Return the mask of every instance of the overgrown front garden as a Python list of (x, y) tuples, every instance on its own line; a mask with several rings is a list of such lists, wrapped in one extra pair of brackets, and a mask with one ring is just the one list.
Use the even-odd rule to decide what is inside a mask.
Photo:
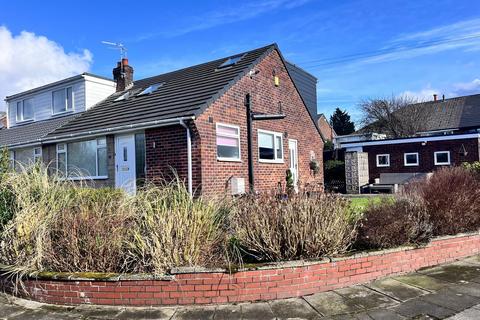
[(441, 169), (428, 180), (411, 183), (401, 195), (358, 206), (352, 206), (349, 200), (334, 194), (293, 194), (287, 197), (266, 194), (236, 198), (224, 197), (215, 199), (191, 198), (183, 185), (178, 181), (162, 186), (147, 186), (134, 196), (129, 196), (121, 191), (112, 189), (92, 189), (48, 175), (45, 167), (37, 166), (18, 172), (4, 170), (0, 180), (0, 262), (3, 270), (18, 275), (37, 271), (78, 272), (150, 273), (163, 274), (177, 266), (237, 267), (247, 263), (260, 263), (302, 259), (315, 259), (361, 250), (388, 248), (409, 244), (425, 244), (433, 237), (480, 230), (480, 175), (474, 166)]

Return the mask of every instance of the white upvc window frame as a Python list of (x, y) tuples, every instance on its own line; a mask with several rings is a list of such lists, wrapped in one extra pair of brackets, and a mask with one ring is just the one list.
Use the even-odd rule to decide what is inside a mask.
[(218, 151), (216, 150), (217, 156), (217, 160), (219, 161), (234, 162), (241, 162), (241, 142), (240, 127), (237, 125), (228, 124), (224, 123), (216, 123), (215, 142), (216, 149), (218, 147), (217, 141), (218, 133), (218, 127), (225, 127), (234, 129), (238, 130), (236, 135), (225, 134), (221, 134), (221, 136), (232, 138), (236, 138), (238, 142), (238, 158), (220, 157), (218, 155)]
[[(390, 167), (390, 154), (377, 154), (376, 157), (376, 166), (379, 167)], [(380, 164), (379, 162), (379, 158), (382, 157), (387, 157), (388, 163), (386, 164)]]
[[(73, 112), (75, 109), (74, 100), (74, 93), (73, 86), (68, 86), (66, 87), (54, 90), (51, 91), (51, 109), (52, 115), (60, 115)], [(63, 90), (64, 90), (65, 98), (65, 111), (55, 112), (54, 103), (54, 93)], [(68, 108), (68, 89), (72, 90), (71, 91), (71, 108)]]
[(40, 147), (34, 147), (33, 150), (33, 156), (34, 162), (36, 162), (40, 160), (41, 162), (42, 158), (42, 148)]
[[(95, 140), (96, 142), (95, 165), (96, 175), (90, 176), (69, 176), (68, 169), (68, 142), (64, 142), (56, 144), (56, 164), (57, 172), (59, 172), (59, 164), (58, 155), (65, 153), (65, 177), (62, 178), (65, 180), (70, 180), (74, 181), (81, 180), (97, 180), (108, 179), (108, 175), (104, 175), (98, 176), (99, 169), (98, 162), (98, 149), (107, 149), (106, 137), (96, 137), (98, 138), (78, 141), (70, 141), (70, 143), (86, 141)], [(108, 162), (107, 164), (107, 171), (108, 169)], [(108, 161), (108, 155), (106, 160)]]
[[(404, 166), (419, 166), (419, 153), (417, 152), (413, 152), (409, 153), (404, 153)], [(416, 157), (416, 162), (414, 163), (407, 163), (407, 156), (412, 156), (410, 155), (415, 155)]]
[[(434, 153), (434, 163), (436, 166), (451, 165), (451, 158), (450, 151), (437, 151), (435, 152)], [(437, 159), (437, 155), (440, 154), (445, 154), (443, 153), (447, 153), (448, 157), (448, 162), (438, 162)]]
[[(35, 116), (35, 108), (33, 104), (33, 98), (26, 98), (16, 102), (15, 105), (16, 123), (19, 123), (33, 121)], [(24, 113), (25, 107), (25, 101), (27, 100), (32, 100), (32, 117), (30, 118), (26, 118), (24, 117), (25, 111)], [(20, 107), (21, 112), (19, 112), (19, 105)]]
[[(279, 132), (270, 131), (261, 129), (258, 129), (257, 136), (257, 143), (258, 161), (261, 163), (274, 163), (279, 164), (284, 163), (284, 147), (283, 134)], [(261, 159), (260, 156), (260, 134), (264, 134), (273, 135), (274, 147), (274, 159)], [(278, 148), (277, 139), (278, 136), (280, 138), (281, 148)], [(278, 157), (277, 150), (280, 149), (281, 151), (281, 158)]]

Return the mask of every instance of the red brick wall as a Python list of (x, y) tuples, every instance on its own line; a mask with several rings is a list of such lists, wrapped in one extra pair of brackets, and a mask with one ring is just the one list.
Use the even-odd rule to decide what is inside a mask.
[[(285, 185), (285, 173), (289, 166), (288, 138), (298, 140), (299, 178), (301, 183), (323, 183), (323, 171), (314, 177), (309, 166), (311, 152), (313, 152), (322, 169), (323, 167), (322, 159), (323, 143), (314, 123), (293, 84), (277, 52), (273, 51), (254, 68), (260, 72), (252, 78), (245, 76), (215, 102), (195, 121), (200, 137), (201, 144), (202, 174), (202, 190), (204, 194), (217, 194), (226, 191), (229, 185), (229, 180), (232, 176), (244, 178), (248, 191), (247, 133), (244, 100), (247, 93), (251, 94), (252, 111), (257, 112), (275, 114), (279, 113), (279, 102), (281, 102), (283, 111), (286, 116), (284, 120), (262, 121), (253, 122), (253, 154), (256, 191), (270, 191), (277, 187), (279, 182)], [(223, 123), (236, 125), (240, 126), (241, 142), (241, 162), (228, 162), (218, 161), (216, 155), (216, 123)], [(284, 162), (280, 164), (262, 163), (258, 162), (257, 129), (262, 129), (289, 134), (287, 139), (284, 135), (283, 152)], [(279, 87), (274, 86), (273, 70), (281, 81)]]
[[(28, 295), (23, 294), (26, 298), (42, 302), (71, 305), (88, 304), (135, 306), (177, 305), (269, 300), (302, 296), (371, 281), (385, 276), (410, 272), (426, 267), (453, 261), (460, 258), (480, 253), (480, 234), (475, 234), (436, 239), (424, 248), (410, 248), (373, 252), (356, 257), (354, 256), (335, 260), (331, 262), (310, 262), (288, 267), (265, 268), (251, 271), (242, 271), (233, 274), (213, 272), (176, 274), (174, 280), (122, 280), (118, 281), (60, 280), (28, 280), (24, 282)], [(6, 289), (12, 291), (7, 284)]]
[[(381, 173), (401, 173), (430, 172), (440, 167), (434, 164), (434, 152), (439, 151), (450, 151), (450, 157), (452, 165), (458, 165), (464, 162), (470, 162), (479, 161), (479, 140), (475, 138), (471, 139), (438, 141), (430, 141), (424, 146), (420, 143), (411, 143), (384, 145), (369, 146), (363, 147), (363, 151), (368, 152), (369, 164), (369, 175), (371, 180), (379, 178)], [(404, 166), (404, 153), (412, 153), (419, 152), (419, 166)], [(376, 154), (390, 154), (390, 167), (376, 167)], [(462, 144), (467, 152), (465, 156), (460, 153)]]
[(334, 135), (334, 131), (332, 127), (330, 125), (325, 117), (321, 117), (317, 120), (317, 124), (323, 136), (326, 140), (333, 141)]
[[(186, 184), (188, 171), (187, 154), (187, 142), (186, 129), (179, 125), (169, 126), (145, 130), (146, 160), (146, 167), (147, 169), (146, 180), (150, 182), (157, 182), (162, 179), (171, 180), (173, 176), (174, 171), (178, 174), (179, 178)], [(200, 170), (201, 160), (199, 154), (198, 134), (196, 132), (195, 128), (192, 129), (192, 169), (193, 183), (194, 187), (199, 187), (201, 183), (201, 168)], [(196, 192), (200, 192), (199, 188)]]

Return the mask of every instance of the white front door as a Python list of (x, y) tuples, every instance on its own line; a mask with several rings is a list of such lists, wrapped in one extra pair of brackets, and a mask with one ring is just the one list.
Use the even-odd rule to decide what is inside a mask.
[(298, 178), (298, 157), (297, 140), (295, 140), (289, 139), (288, 143), (289, 147), (289, 168), (293, 176), (293, 179), (295, 188), (297, 188)]
[(115, 168), (116, 172), (115, 179), (115, 184), (117, 188), (124, 189), (128, 193), (133, 195), (136, 191), (136, 175), (135, 152), (135, 134), (129, 134), (127, 135), (119, 135), (115, 137)]

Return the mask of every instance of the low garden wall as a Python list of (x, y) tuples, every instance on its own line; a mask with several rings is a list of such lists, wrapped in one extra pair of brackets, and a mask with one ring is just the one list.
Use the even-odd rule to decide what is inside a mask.
[[(298, 261), (260, 266), (254, 269), (245, 269), (231, 274), (224, 270), (208, 269), (180, 268), (171, 271), (171, 275), (159, 278), (147, 275), (135, 275), (125, 276), (117, 275), (46, 273), (27, 279), (24, 283), (26, 292), (18, 291), (19, 295), (32, 300), (48, 303), (71, 305), (87, 304), (139, 306), (178, 305), (221, 303), (268, 300), (302, 296), (366, 282), (389, 275), (411, 272), (426, 267), (444, 263), (480, 253), (480, 233), (474, 233), (433, 239), (426, 247), (405, 247), (381, 251), (377, 251), (318, 261)], [(12, 292), (10, 285), (4, 286)]]

